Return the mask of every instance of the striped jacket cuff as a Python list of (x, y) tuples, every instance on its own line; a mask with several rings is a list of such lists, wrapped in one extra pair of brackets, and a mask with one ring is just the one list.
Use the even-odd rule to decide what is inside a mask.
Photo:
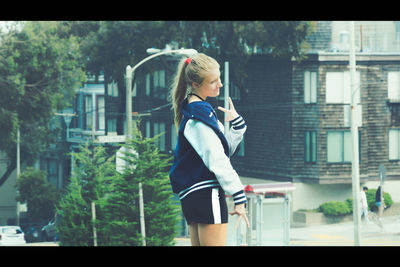
[(240, 114), (238, 117), (231, 121), (232, 126), (234, 130), (238, 130), (243, 129), (246, 125), (244, 120), (242, 116)]
[(243, 190), (240, 191), (232, 195), (234, 202), (235, 205), (242, 204), (242, 203), (246, 203), (247, 201), (247, 199)]

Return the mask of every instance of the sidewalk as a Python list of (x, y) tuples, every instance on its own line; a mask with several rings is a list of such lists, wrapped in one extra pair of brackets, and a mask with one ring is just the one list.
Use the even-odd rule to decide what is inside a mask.
[[(354, 224), (352, 220), (351, 222), (347, 222), (298, 228), (290, 228), (290, 246), (354, 246)], [(362, 221), (360, 225), (360, 246), (400, 246), (400, 218), (399, 214), (394, 216), (384, 216), (381, 221), (382, 227), (372, 222), (368, 223)]]
[[(289, 246), (354, 246), (354, 225), (352, 221), (350, 222), (346, 222), (297, 228), (291, 228), (289, 235), (290, 239)], [(381, 227), (374, 223), (367, 224), (363, 220), (360, 225), (360, 246), (400, 246), (400, 218), (399, 214), (394, 216), (384, 216), (381, 222), (383, 227)], [(190, 246), (190, 239), (185, 237), (180, 237), (175, 239), (176, 243), (175, 246)]]

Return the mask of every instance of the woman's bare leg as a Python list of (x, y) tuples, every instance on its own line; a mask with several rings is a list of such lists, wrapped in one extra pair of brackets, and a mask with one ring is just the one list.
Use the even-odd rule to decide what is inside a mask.
[(190, 223), (192, 224), (188, 225), (189, 229), (190, 238), (192, 246), (200, 246), (199, 236), (198, 231), (198, 224), (196, 223)]
[(198, 235), (201, 247), (202, 246), (224, 246), (226, 245), (227, 233), (227, 223), (223, 224), (198, 224)]

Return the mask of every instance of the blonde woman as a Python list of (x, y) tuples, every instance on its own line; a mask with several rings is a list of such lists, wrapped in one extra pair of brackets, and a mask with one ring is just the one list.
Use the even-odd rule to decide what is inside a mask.
[(222, 123), (218, 121), (216, 113), (209, 103), (205, 101), (207, 97), (215, 97), (219, 95), (219, 91), (222, 86), (220, 78), (220, 67), (216, 60), (204, 54), (200, 53), (192, 58), (182, 59), (178, 67), (171, 94), (175, 118), (175, 124), (178, 130), (178, 138), (174, 156), (174, 161), (170, 171), (170, 179), (173, 191), (180, 199), (183, 213), (188, 224), (191, 242), (192, 246), (222, 246), (226, 244), (228, 212), (225, 193), (232, 196), (234, 201), (234, 210), (228, 214), (238, 214), (237, 225), (243, 217), (248, 227), (249, 223), (246, 216), (245, 203), (247, 202), (239, 176), (233, 168), (229, 158), (233, 153), (242, 139), (247, 127), (243, 119), (235, 110), (230, 98), (230, 109), (218, 108), (227, 114), (226, 120), (232, 122), (228, 133), (224, 133), (224, 128)]

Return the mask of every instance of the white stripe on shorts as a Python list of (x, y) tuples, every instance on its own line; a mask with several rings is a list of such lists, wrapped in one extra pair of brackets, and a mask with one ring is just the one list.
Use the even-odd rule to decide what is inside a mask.
[(214, 220), (214, 224), (221, 224), (221, 215), (219, 197), (219, 188), (213, 188), (212, 191), (212, 197), (211, 195), (212, 201), (212, 208)]

